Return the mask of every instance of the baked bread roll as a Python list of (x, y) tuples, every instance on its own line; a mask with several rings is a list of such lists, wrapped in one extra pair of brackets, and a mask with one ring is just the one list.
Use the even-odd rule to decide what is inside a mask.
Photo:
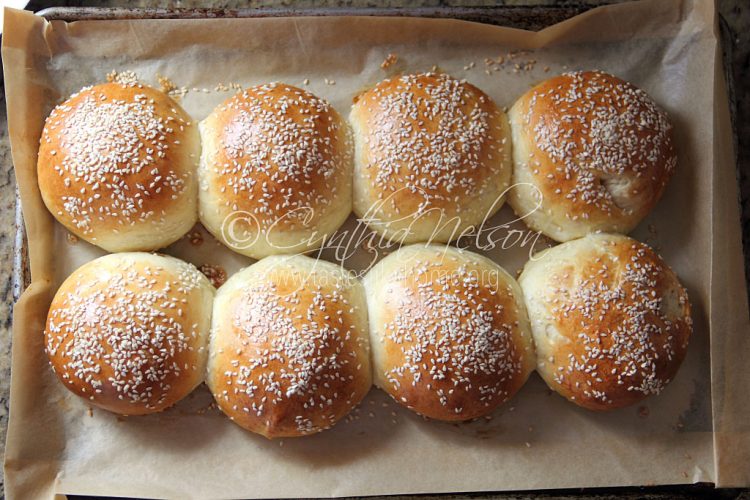
[(354, 212), (374, 230), (389, 239), (404, 243), (419, 242), (446, 242), (459, 238), (463, 232), (479, 225), (501, 207), (510, 181), (512, 165), (509, 124), (505, 115), (486, 94), (472, 85), (444, 74), (426, 73), (396, 77), (383, 81), (357, 98), (350, 115), (355, 141)]
[(126, 415), (138, 415), (158, 412), (176, 403), (203, 381), (208, 353), (207, 348), (214, 289), (206, 278), (192, 265), (172, 257), (145, 253), (120, 253), (103, 256), (83, 265), (70, 275), (59, 288), (50, 306), (45, 332), (46, 351), (51, 365), (58, 377), (67, 388), (92, 404), (109, 411)]
[(241, 427), (269, 438), (305, 436), (329, 428), (346, 415), (364, 398), (372, 385), (369, 353), (365, 297), (361, 284), (352, 276), (334, 264), (302, 256), (270, 256), (235, 274), (220, 288), (215, 299), (207, 382), (221, 410)]
[(201, 190), (199, 196), (201, 221), (212, 234), (236, 252), (256, 258), (277, 254), (294, 254), (315, 249), (343, 223), (351, 212), (352, 144), (348, 127), (333, 107), (325, 101), (304, 90), (280, 83), (271, 83), (250, 88), (233, 96), (218, 107), (199, 125), (204, 145), (200, 169)]
[(37, 167), (39, 188), (45, 204), (54, 217), (75, 235), (110, 252), (160, 249), (172, 243), (184, 235), (197, 222), (197, 184), (196, 173), (200, 152), (199, 134), (189, 115), (173, 100), (162, 92), (140, 84), (108, 83), (85, 88), (54, 109), (46, 121), (41, 138)]
[(609, 410), (634, 404), (651, 394), (658, 394), (675, 375), (685, 355), (692, 328), (688, 295), (676, 276), (651, 248), (626, 236), (607, 234), (595, 234), (545, 250), (527, 263), (519, 280), (529, 312), (537, 352), (538, 372), (551, 388), (579, 406), (593, 410)]
[(364, 285), (368, 299), (370, 329), (375, 384), (404, 406), (424, 416), (445, 421), (467, 420), (487, 414), (514, 395), (524, 384), (536, 363), (529, 323), (518, 284), (506, 271), (489, 259), (473, 253), (443, 246), (411, 245), (394, 252), (375, 265), (364, 278)]
[(606, 73), (590, 71), (563, 74), (545, 81), (530, 90), (516, 102), (509, 113), (513, 137), (513, 187), (509, 193), (508, 202), (519, 217), (523, 217), (528, 226), (558, 241), (568, 241), (597, 231), (628, 233), (655, 207), (675, 169), (677, 161), (673, 138), (673, 127), (668, 116), (645, 92), (626, 82)]

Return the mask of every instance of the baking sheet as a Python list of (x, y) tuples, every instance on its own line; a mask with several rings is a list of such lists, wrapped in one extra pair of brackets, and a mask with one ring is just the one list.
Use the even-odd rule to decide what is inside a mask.
[[(12, 151), (28, 230), (32, 282), (15, 309), (11, 416), (6, 453), (6, 490), (11, 498), (49, 497), (57, 493), (187, 498), (317, 496), (658, 484), (716, 481), (724, 486), (750, 483), (750, 468), (745, 458), (750, 442), (745, 396), (750, 388), (750, 371), (742, 361), (750, 352), (737, 211), (728, 118), (722, 82), (713, 4), (709, 1), (652, 0), (599, 8), (537, 33), (449, 20), (397, 18), (319, 18), (47, 22), (28, 13), (7, 10), (3, 52)], [(533, 83), (564, 70), (597, 68), (610, 71), (643, 87), (670, 112), (676, 124), (680, 167), (660, 205), (633, 235), (657, 247), (688, 287), (695, 312), (695, 332), (683, 369), (663, 394), (636, 407), (603, 415), (586, 412), (551, 394), (535, 374), (518, 396), (486, 420), (454, 425), (426, 421), (401, 409), (375, 388), (353, 416), (326, 433), (298, 440), (269, 441), (242, 431), (210, 406), (211, 395), (202, 387), (172, 410), (150, 417), (120, 418), (93, 408), (66, 392), (47, 367), (41, 335), (49, 301), (60, 282), (77, 266), (103, 253), (82, 241), (74, 244), (43, 207), (35, 179), (36, 150), (44, 119), (54, 104), (82, 86), (103, 81), (111, 70), (134, 71), (143, 82), (157, 86), (161, 75), (187, 90), (180, 102), (198, 120), (232, 93), (219, 89), (277, 80), (305, 87), (328, 100), (345, 115), (355, 94), (394, 72), (427, 70), (434, 66), (475, 84), (507, 107)], [(485, 252), (514, 273), (533, 251), (550, 243), (533, 237), (506, 206), (490, 223), (495, 248)], [(362, 230), (352, 217), (322, 257), (361, 271), (389, 249), (369, 252), (361, 247)], [(195, 264), (222, 265), (230, 274), (252, 261), (227, 251), (204, 231), (201, 246), (184, 239), (166, 250)], [(400, 61), (385, 70), (380, 65), (391, 52)]]

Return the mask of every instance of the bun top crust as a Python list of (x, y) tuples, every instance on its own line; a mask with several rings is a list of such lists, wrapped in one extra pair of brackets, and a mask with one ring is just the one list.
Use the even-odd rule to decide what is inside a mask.
[(46, 350), (54, 371), (68, 389), (103, 409), (127, 415), (137, 415), (160, 411), (172, 405), (187, 394), (202, 381), (205, 367), (213, 288), (205, 277), (192, 265), (171, 257), (142, 253), (118, 253), (98, 258), (80, 267), (61, 285), (50, 306), (45, 332)]
[(510, 112), (516, 148), (516, 168), (520, 175), (514, 175), (514, 182), (530, 181), (542, 195), (541, 210), (548, 213), (562, 228), (549, 234), (560, 241), (582, 236), (593, 230), (628, 232), (654, 207), (675, 169), (677, 161), (673, 137), (673, 127), (667, 114), (642, 90), (614, 76), (599, 71), (589, 71), (563, 74), (540, 83), (519, 99)]
[(302, 436), (327, 429), (348, 413), (364, 398), (371, 386), (371, 375), (365, 297), (360, 283), (336, 265), (302, 256), (272, 256), (264, 259), (235, 275), (222, 286), (216, 298), (207, 382), (222, 410), (238, 425), (269, 438)]
[[(41, 139), (38, 160), (38, 180), (43, 199), (51, 213), (69, 230), (84, 239), (110, 251), (155, 249), (165, 246), (178, 238), (194, 224), (197, 217), (197, 184), (195, 173), (200, 149), (197, 129), (190, 117), (179, 105), (164, 93), (141, 84), (106, 83), (83, 89), (55, 108), (46, 120)], [(121, 241), (137, 226), (157, 235), (137, 241)]]
[(345, 199), (345, 212), (350, 212), (352, 142), (348, 128), (334, 108), (324, 100), (304, 90), (281, 83), (270, 83), (249, 88), (230, 98), (217, 108), (201, 124), (204, 144), (202, 189), (208, 192), (206, 200), (215, 206), (202, 205), (202, 211), (210, 216), (215, 211), (224, 216), (238, 210), (249, 212), (263, 229), (273, 223), (278, 230), (292, 230), (306, 228), (339, 207), (338, 199)]
[[(428, 212), (449, 218), (457, 216), (469, 219), (468, 224), (479, 223), (488, 211), (496, 211), (502, 205), (497, 200), (508, 185), (511, 176), (509, 130), (505, 115), (485, 93), (465, 81), (455, 79), (445, 74), (424, 73), (405, 75), (384, 80), (371, 89), (358, 96), (352, 109), (351, 120), (355, 132), (358, 174), (364, 178), (355, 180), (355, 210), (361, 217), (368, 213), (387, 222), (417, 215), (429, 219)], [(484, 191), (490, 191), (490, 200), (483, 200)], [(483, 212), (475, 215), (472, 210)]]
[(479, 255), (449, 247), (413, 245), (388, 256), (370, 271), (365, 280), (370, 306), (370, 319), (376, 383), (402, 404), (425, 416), (446, 421), (466, 420), (486, 414), (515, 394), (525, 382), (536, 364), (530, 327), (518, 284), (497, 264)]
[(685, 355), (692, 328), (688, 295), (676, 276), (651, 248), (630, 238), (618, 235), (596, 234), (546, 250), (528, 263), (519, 280), (523, 289), (532, 324), (539, 362), (538, 371), (553, 388), (578, 405), (595, 410), (614, 409), (632, 404), (651, 394), (658, 394), (674, 376)]

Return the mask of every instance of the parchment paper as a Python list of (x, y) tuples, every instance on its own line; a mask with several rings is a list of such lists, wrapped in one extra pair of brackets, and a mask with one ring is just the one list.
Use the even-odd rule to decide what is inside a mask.
[[(10, 498), (49, 498), (56, 494), (75, 494), (189, 498), (319, 496), (663, 484), (713, 481), (725, 486), (750, 484), (750, 430), (747, 401), (750, 390), (750, 341), (739, 234), (736, 185), (714, 7), (711, 1), (651, 0), (596, 9), (537, 33), (450, 20), (395, 18), (312, 18), (47, 22), (28, 13), (7, 10), (2, 47), (12, 153), (28, 232), (32, 282), (15, 308), (10, 422), (5, 461), (6, 491)], [(375, 388), (350, 419), (314, 437), (269, 441), (241, 430), (211, 406), (211, 394), (203, 387), (168, 412), (147, 417), (123, 418), (92, 408), (66, 391), (49, 370), (42, 346), (42, 332), (48, 304), (59, 283), (76, 267), (103, 252), (81, 241), (74, 245), (42, 205), (35, 174), (37, 146), (44, 119), (55, 104), (83, 86), (103, 81), (110, 70), (134, 71), (142, 81), (158, 87), (158, 74), (189, 90), (180, 101), (197, 120), (232, 93), (215, 89), (278, 80), (305, 87), (330, 101), (345, 116), (356, 93), (395, 72), (426, 70), (435, 67), (476, 84), (503, 106), (510, 106), (531, 84), (565, 70), (597, 68), (610, 71), (646, 89), (671, 115), (676, 123), (679, 169), (654, 212), (633, 234), (657, 248), (689, 289), (696, 329), (682, 370), (663, 394), (635, 407), (601, 415), (582, 410), (551, 393), (535, 374), (514, 400), (497, 410), (490, 419), (455, 425), (427, 421), (403, 410)], [(203, 231), (204, 243), (197, 246), (184, 239), (165, 251), (195, 263), (221, 265), (230, 273), (252, 262), (227, 250)], [(492, 234), (497, 247), (486, 252), (513, 273), (521, 268), (533, 246), (515, 241), (529, 233), (521, 223), (512, 223)], [(322, 257), (363, 270), (374, 257), (358, 245), (356, 221), (350, 217), (339, 249), (327, 249)], [(515, 218), (506, 206), (490, 223), (496, 227)], [(380, 66), (391, 52), (399, 61), (385, 70)], [(484, 59), (500, 57), (506, 62), (487, 65)], [(536, 251), (550, 243), (539, 239)]]

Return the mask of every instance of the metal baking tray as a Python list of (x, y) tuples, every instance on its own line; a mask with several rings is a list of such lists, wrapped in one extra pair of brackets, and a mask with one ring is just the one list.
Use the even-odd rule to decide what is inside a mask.
[[(393, 8), (365, 7), (361, 8), (252, 8), (230, 9), (197, 8), (187, 9), (67, 7), (55, 7), (44, 9), (36, 14), (50, 21), (71, 22), (89, 20), (186, 19), (289, 17), (322, 16), (367, 16), (449, 18), (536, 31), (565, 20), (590, 9), (591, 5), (570, 4), (563, 6), (543, 6), (441, 7)], [(605, 488), (589, 490), (590, 494), (614, 498), (622, 496), (629, 498), (641, 498), (645, 495), (656, 498), (664, 498), (705, 496), (707, 498), (717, 493), (710, 485), (693, 484), (680, 486)], [(13, 289), (14, 301), (18, 299), (31, 280), (28, 264), (27, 242), (20, 200), (16, 191), (16, 233), (13, 266)], [(724, 19), (720, 18), (724, 68), (730, 100), (730, 108), (735, 152), (737, 149), (736, 105), (731, 63), (733, 34)], [(547, 491), (542, 495), (547, 497), (553, 491)]]

